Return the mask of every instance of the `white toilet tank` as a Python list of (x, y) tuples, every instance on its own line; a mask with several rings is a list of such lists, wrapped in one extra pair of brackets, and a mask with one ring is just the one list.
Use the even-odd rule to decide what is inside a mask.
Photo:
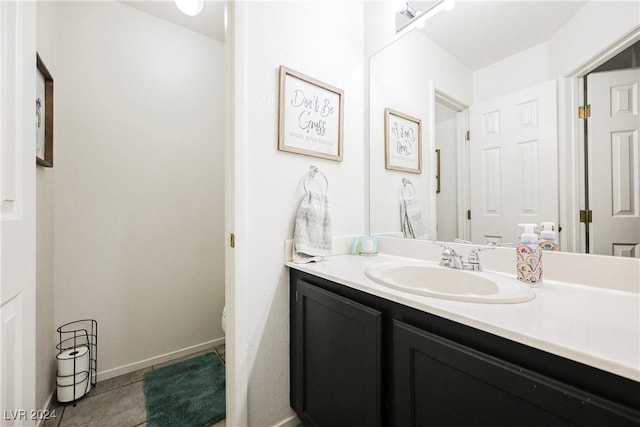
[(226, 336), (226, 319), (227, 321), (226, 305), (223, 309), (223, 312), (221, 321), (221, 325), (222, 329)]

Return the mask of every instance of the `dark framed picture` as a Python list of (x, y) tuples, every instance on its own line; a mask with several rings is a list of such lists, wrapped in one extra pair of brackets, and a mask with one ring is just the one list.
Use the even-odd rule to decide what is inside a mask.
[(279, 73), (279, 124), (278, 149), (280, 150), (338, 161), (342, 161), (343, 117), (343, 92), (344, 91), (281, 65)]
[(36, 163), (45, 167), (53, 167), (53, 99), (54, 94), (53, 79), (51, 75), (39, 54), (36, 54), (37, 64), (37, 80), (35, 105), (36, 115)]

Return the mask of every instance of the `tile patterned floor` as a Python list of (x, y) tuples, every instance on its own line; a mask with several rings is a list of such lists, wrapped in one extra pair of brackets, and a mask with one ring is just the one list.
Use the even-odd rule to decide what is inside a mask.
[[(71, 405), (63, 406), (56, 402), (50, 409), (56, 413), (56, 418), (47, 420), (42, 427), (146, 427), (146, 414), (143, 384), (143, 376), (145, 372), (201, 355), (211, 351), (210, 349), (167, 362), (99, 382), (86, 398), (79, 401), (75, 407)], [(215, 348), (216, 353), (225, 363), (225, 344)], [(225, 427), (227, 423), (223, 420), (210, 427)]]

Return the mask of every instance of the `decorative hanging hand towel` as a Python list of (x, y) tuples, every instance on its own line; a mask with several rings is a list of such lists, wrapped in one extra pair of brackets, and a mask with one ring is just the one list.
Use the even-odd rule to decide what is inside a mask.
[(321, 193), (313, 191), (307, 191), (301, 201), (296, 215), (293, 246), (293, 263), (305, 263), (322, 261), (323, 257), (331, 254), (332, 245), (331, 224), (328, 199), (326, 193)]
[(405, 238), (420, 239), (428, 239), (427, 231), (422, 220), (422, 215), (420, 203), (416, 197), (412, 196), (408, 196), (403, 194), (400, 206), (401, 216), (401, 228)]

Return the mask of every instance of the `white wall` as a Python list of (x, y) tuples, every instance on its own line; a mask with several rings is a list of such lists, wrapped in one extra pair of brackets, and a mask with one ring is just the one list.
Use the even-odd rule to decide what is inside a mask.
[(224, 302), (223, 175), (223, 44), (117, 2), (56, 2), (57, 13), (55, 89), (55, 325), (83, 318), (97, 319), (99, 334), (98, 371), (111, 376), (152, 362), (147, 360), (222, 337), (220, 319)]
[(579, 10), (549, 41), (549, 57), (551, 73), (554, 77), (569, 77), (577, 70), (614, 43), (640, 27), (640, 2), (634, 1), (592, 1)]
[(593, 1), (586, 4), (547, 41), (476, 71), (473, 75), (474, 94), (473, 99), (474, 104), (498, 97), (554, 79), (573, 76), (576, 71), (583, 67), (614, 43), (640, 27), (640, 3), (625, 1)]
[[(54, 297), (54, 231), (55, 197), (54, 190), (55, 168), (45, 168), (41, 166), (36, 166), (36, 322), (36, 407), (42, 409), (47, 404), (55, 385), (55, 348)], [(58, 75), (55, 61), (55, 5), (51, 2), (37, 2), (37, 49), (40, 56), (49, 71), (54, 76)], [(56, 160), (54, 151), (54, 165)]]
[(372, 56), (389, 44), (398, 38), (396, 33), (395, 12), (396, 14), (394, 2), (390, 1), (364, 1), (364, 8), (365, 47), (365, 60), (367, 60)]
[[(300, 181), (311, 165), (317, 165), (328, 177), (333, 235), (365, 234), (365, 167), (367, 160), (365, 155), (364, 118), (365, 105), (363, 4), (356, 2), (251, 2), (242, 5), (242, 13), (235, 15), (234, 26), (239, 33), (235, 53), (236, 58), (247, 66), (236, 70), (236, 91), (233, 100), (237, 107), (234, 127), (243, 134), (236, 134), (235, 148), (239, 154), (234, 166), (243, 180), (236, 195), (236, 202), (247, 215), (235, 215), (235, 226), (238, 233), (235, 255), (237, 265), (246, 266), (241, 276), (236, 276), (235, 291), (236, 347), (230, 357), (240, 358), (247, 368), (234, 374), (239, 378), (245, 374), (248, 378), (248, 402), (237, 402), (238, 407), (246, 404), (249, 425), (272, 426), (294, 416), (289, 404), (289, 302), (288, 269), (284, 267), (284, 240), (292, 238), (295, 212), (303, 193)], [(284, 65), (344, 90), (344, 154), (342, 163), (277, 151), (278, 67)]]
[[(408, 178), (414, 185), (418, 198), (421, 202), (423, 219), (432, 239), (435, 234), (435, 205), (434, 116), (434, 90), (436, 89), (463, 104), (470, 104), (472, 99), (472, 71), (439, 47), (418, 30), (414, 30), (373, 56), (370, 61), (370, 221), (372, 234), (400, 232), (399, 200), (402, 178)], [(421, 119), (423, 132), (423, 169), (421, 175), (385, 169), (384, 142), (384, 110), (388, 107)]]
[(549, 58), (549, 42), (544, 42), (488, 66), (473, 72), (473, 103), (478, 104), (484, 101), (506, 95), (515, 91), (540, 84), (553, 78), (550, 71)]

